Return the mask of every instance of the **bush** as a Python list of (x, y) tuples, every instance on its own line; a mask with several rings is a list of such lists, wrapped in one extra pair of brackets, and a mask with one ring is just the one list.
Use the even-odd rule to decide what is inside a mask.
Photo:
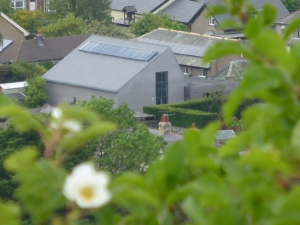
[(161, 105), (157, 106), (148, 106), (143, 108), (143, 111), (150, 114), (155, 115), (158, 120), (160, 120), (160, 118), (164, 111), (166, 112), (170, 112), (171, 116), (170, 115), (169, 119), (173, 126), (186, 127), (191, 127), (193, 122), (194, 123), (195, 123), (197, 127), (202, 128), (206, 126), (209, 123), (215, 120), (217, 120), (217, 114), (215, 113), (210, 113), (197, 110), (188, 109), (184, 108), (176, 108), (169, 105)]
[(12, 64), (8, 64), (0, 66), (0, 83), (5, 83), (23, 81), (27, 79), (43, 75), (47, 70), (42, 66), (38, 65), (37, 67), (34, 63), (32, 63), (24, 61), (19, 61), (16, 63)]

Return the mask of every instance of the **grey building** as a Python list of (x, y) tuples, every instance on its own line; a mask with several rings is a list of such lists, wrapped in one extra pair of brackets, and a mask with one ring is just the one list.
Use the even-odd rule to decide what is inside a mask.
[(92, 35), (77, 48), (42, 76), (47, 80), (48, 104), (55, 105), (61, 102), (69, 102), (79, 100), (90, 100), (93, 95), (96, 97), (103, 96), (114, 100), (116, 107), (124, 101), (128, 103), (130, 108), (136, 111), (142, 111), (142, 107), (152, 105), (168, 103), (179, 102), (184, 100), (184, 88), (187, 84), (182, 74), (179, 66), (170, 48), (168, 47), (100, 36), (96, 35)]
[[(203, 56), (207, 49), (211, 47), (218, 42), (225, 41), (224, 39), (210, 36), (202, 35), (195, 33), (185, 32), (165, 29), (159, 28), (138, 38), (137, 37), (137, 41), (145, 43), (149, 43), (166, 46), (169, 46), (173, 52), (176, 59), (181, 68), (184, 75), (189, 76), (191, 75), (202, 78), (210, 78), (214, 76), (222, 70), (230, 61), (235, 60), (240, 60), (244, 58), (240, 55), (235, 55), (223, 57), (206, 64), (202, 63)], [(227, 41), (237, 41), (235, 40), (225, 40)]]

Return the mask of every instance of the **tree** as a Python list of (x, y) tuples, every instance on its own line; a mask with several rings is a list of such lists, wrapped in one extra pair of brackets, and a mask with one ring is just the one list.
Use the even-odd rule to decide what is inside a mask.
[(41, 28), (42, 33), (47, 37), (51, 37), (66, 36), (80, 34), (82, 33), (84, 22), (80, 17), (75, 17), (74, 13), (69, 13), (66, 17), (62, 18), (60, 18), (55, 22)]
[(100, 167), (114, 174), (120, 174), (126, 171), (144, 171), (153, 161), (159, 157), (166, 144), (162, 137), (157, 137), (150, 133), (147, 126), (141, 123), (134, 122), (133, 118), (134, 112), (128, 108), (127, 104), (123, 103), (116, 108), (113, 108), (114, 104), (113, 100), (100, 97), (98, 100), (94, 97), (89, 101), (84, 101), (79, 104), (83, 107), (93, 111), (100, 115), (102, 119), (113, 122), (118, 125), (118, 130), (115, 131), (88, 143), (79, 154), (74, 155), (71, 159), (72, 163), (68, 162), (71, 169), (74, 165), (90, 158), (95, 154), (99, 156), (94, 159)]
[(18, 61), (18, 62), (11, 64), (0, 65), (0, 83), (6, 83), (13, 82), (24, 81), (27, 79), (42, 75), (47, 71), (43, 66), (37, 65), (34, 63), (32, 63), (24, 61)]
[(4, 13), (4, 14), (8, 15), (12, 13), (13, 13), (13, 9), (12, 9), (10, 4), (10, 0), (0, 0), (0, 12)]
[(229, 96), (225, 93), (224, 92), (224, 86), (219, 86), (217, 90), (209, 92), (205, 97), (207, 101), (207, 108), (209, 112), (216, 112), (220, 121), (222, 121), (223, 113), (223, 106), (226, 101), (228, 97)]
[(282, 0), (283, 3), (290, 12), (300, 9), (300, 2), (297, 0)]
[(97, 20), (93, 20), (83, 27), (83, 33), (99, 34), (100, 35), (104, 36), (120, 38), (127, 39), (129, 38), (129, 34), (125, 33), (124, 30), (123, 30), (119, 28), (115, 25), (108, 23), (101, 22)]
[(187, 27), (183, 24), (180, 23), (176, 21), (172, 21), (172, 20), (168, 15), (160, 13), (156, 15), (155, 15), (151, 13), (145, 13), (141, 19), (138, 22), (130, 24), (130, 29), (133, 34), (137, 36), (140, 36), (158, 28), (164, 28), (171, 29), (175, 30), (188, 31)]
[(46, 12), (48, 18), (56, 20), (59, 18), (63, 18), (64, 17), (71, 12), (72, 12), (69, 5), (69, 0), (50, 0), (48, 5), (46, 9), (47, 14)]
[(44, 13), (42, 11), (38, 10), (31, 11), (25, 10), (18, 10), (13, 14), (11, 14), (11, 18), (22, 27), (26, 30), (30, 32), (31, 36), (34, 36), (43, 25), (45, 25), (45, 21), (46, 17)]
[(111, 21), (110, 16), (110, 11), (111, 13), (110, 7), (111, 1), (109, 0), (76, 0), (76, 15), (82, 17), (83, 19), (87, 21), (96, 20), (106, 23)]
[(27, 79), (27, 85), (24, 92), (25, 96), (24, 102), (27, 107), (32, 107), (30, 108), (38, 107), (44, 105), (47, 99), (46, 90), (46, 80), (41, 77), (38, 76), (33, 78)]
[(43, 147), (42, 144), (39, 133), (35, 131), (28, 131), (24, 133), (17, 132), (12, 125), (13, 124), (8, 124), (7, 128), (4, 129), (0, 129), (0, 193), (1, 199), (6, 200), (13, 200), (13, 195), (17, 185), (16, 181), (13, 179), (13, 175), (4, 170), (3, 165), (3, 161), (8, 155), (18, 151), (25, 146), (34, 146), (42, 152)]

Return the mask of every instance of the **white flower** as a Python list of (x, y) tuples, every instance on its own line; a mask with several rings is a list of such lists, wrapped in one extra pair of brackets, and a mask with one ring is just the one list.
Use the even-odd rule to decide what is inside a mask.
[(79, 207), (84, 208), (94, 208), (99, 207), (107, 203), (111, 198), (111, 194), (107, 187), (109, 182), (109, 178), (106, 173), (102, 172), (98, 172), (94, 169), (92, 165), (87, 163), (79, 165), (74, 168), (72, 174), (68, 176), (66, 180), (63, 188), (63, 192), (67, 199), (71, 200), (76, 202)]
[(63, 127), (69, 130), (70, 131), (75, 133), (80, 131), (82, 127), (81, 124), (74, 120), (67, 120), (63, 122)]
[(53, 118), (60, 119), (62, 116), (62, 110), (59, 108), (55, 108), (52, 110), (52, 114), (51, 114)]

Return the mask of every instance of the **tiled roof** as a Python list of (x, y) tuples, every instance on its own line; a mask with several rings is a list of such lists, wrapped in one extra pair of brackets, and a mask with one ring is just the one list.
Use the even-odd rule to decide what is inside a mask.
[[(279, 19), (289, 15), (289, 12), (282, 2), (281, 0), (249, 0), (249, 2), (255, 6), (257, 10), (261, 10), (266, 3), (272, 3), (277, 9), (277, 19)], [(231, 19), (233, 18), (229, 15), (225, 14), (221, 15), (223, 14), (219, 15), (214, 16), (214, 17), (219, 25), (225, 20)], [(221, 3), (221, 1), (219, 0), (204, 0), (207, 1), (208, 6), (214, 5), (216, 2)]]
[(169, 0), (112, 0), (111, 5), (111, 9), (113, 10), (122, 11), (122, 9), (126, 6), (133, 6), (136, 8), (137, 12), (137, 14), (141, 14), (154, 11), (162, 5), (166, 3)]
[(83, 35), (67, 36), (51, 38), (44, 38), (44, 46), (39, 46), (35, 40), (14, 41), (0, 53), (0, 64), (8, 62), (12, 60), (15, 61), (19, 60), (23, 60), (33, 62), (39, 62), (55, 60), (60, 60), (63, 58), (90, 36), (90, 34), (85, 34)]
[(0, 52), (0, 64), (2, 64), (12, 62), (16, 62), (18, 58), (18, 54), (19, 52), (23, 41), (17, 40), (13, 40), (12, 43)]
[(239, 60), (237, 61), (232, 61), (227, 65), (217, 74), (211, 79), (215, 80), (226, 81), (226, 78), (233, 77), (231, 78), (236, 78), (240, 79), (241, 78), (236, 76), (241, 76), (242, 71), (248, 66), (248, 61), (246, 60)]
[(203, 9), (205, 5), (205, 0), (196, 1), (186, 0), (177, 0), (170, 4), (169, 6), (162, 10), (162, 13), (167, 14), (173, 19), (182, 23), (184, 23), (188, 24), (193, 22), (193, 21), (199, 14)]
[(185, 45), (192, 45), (198, 47), (206, 48), (219, 41), (221, 41), (224, 39), (216, 37), (202, 35), (195, 33), (179, 31), (172, 30), (161, 28), (159, 28), (138, 38), (137, 40), (142, 39), (152, 39), (165, 42), (175, 43)]
[(276, 21), (276, 23), (281, 24), (288, 24), (293, 20), (297, 18), (300, 18), (300, 9), (296, 11), (295, 11), (292, 13), (291, 13), (288, 15)]
[[(194, 33), (178, 31), (160, 28), (137, 38), (137, 41), (146, 43), (150, 43), (157, 44), (170, 47), (179, 65), (183, 65), (195, 67), (207, 68), (211, 67), (209, 63), (202, 65), (202, 60), (203, 54), (207, 48), (220, 41), (223, 41), (223, 39), (218, 37), (206, 36)], [(193, 54), (193, 49), (197, 50), (197, 54)]]

